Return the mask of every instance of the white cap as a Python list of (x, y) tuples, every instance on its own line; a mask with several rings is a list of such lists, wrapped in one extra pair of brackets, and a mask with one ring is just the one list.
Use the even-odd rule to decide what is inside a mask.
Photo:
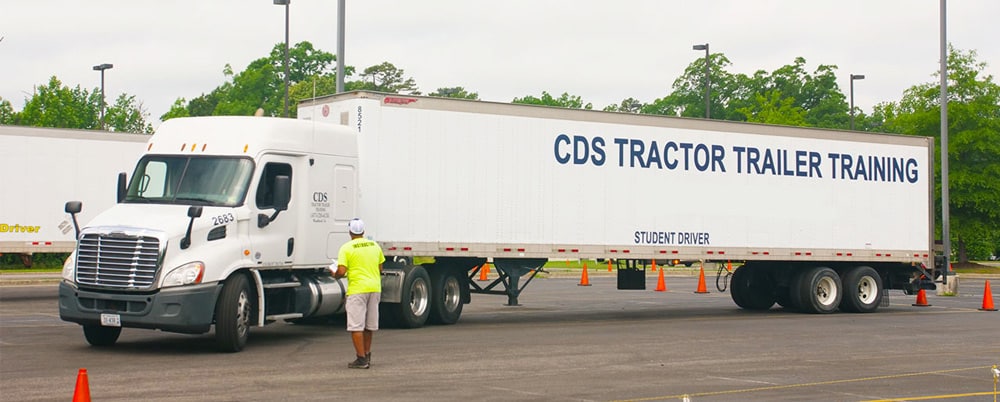
[(351, 234), (359, 235), (364, 234), (365, 230), (365, 225), (362, 220), (358, 218), (353, 218), (349, 223), (349, 230)]

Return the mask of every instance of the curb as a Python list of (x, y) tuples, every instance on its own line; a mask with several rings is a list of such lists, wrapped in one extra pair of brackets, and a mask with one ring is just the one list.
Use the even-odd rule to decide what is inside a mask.
[(0, 273), (0, 287), (5, 286), (22, 286), (45, 285), (58, 284), (62, 279), (61, 273)]

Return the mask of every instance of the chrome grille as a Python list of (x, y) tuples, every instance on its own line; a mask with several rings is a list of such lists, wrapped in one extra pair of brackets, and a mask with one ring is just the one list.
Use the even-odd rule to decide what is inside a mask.
[(151, 236), (134, 236), (117, 233), (111, 234), (99, 234), (89, 233), (82, 236), (78, 246), (76, 275), (78, 284), (101, 286), (127, 289), (132, 288), (147, 288), (152, 285), (156, 275), (159, 258), (159, 239)]

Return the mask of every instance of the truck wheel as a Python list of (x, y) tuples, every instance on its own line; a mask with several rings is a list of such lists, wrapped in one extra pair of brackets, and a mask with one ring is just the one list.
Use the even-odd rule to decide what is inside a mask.
[(84, 325), (83, 329), (86, 340), (93, 346), (102, 347), (114, 345), (119, 337), (121, 332), (122, 327), (108, 327), (96, 325)]
[(440, 269), (430, 275), (431, 279), (432, 290), (429, 319), (430, 323), (448, 325), (456, 323), (460, 317), (463, 309), (463, 305), (461, 298), (462, 282), (454, 270)]
[(233, 274), (225, 283), (216, 306), (215, 315), (215, 332), (217, 345), (220, 351), (227, 352), (237, 352), (243, 349), (249, 336), (251, 316), (253, 312), (253, 299), (248, 280), (246, 276), (241, 274)]
[(775, 302), (774, 293), (774, 287), (768, 278), (766, 272), (755, 267), (747, 265), (736, 269), (731, 278), (730, 287), (731, 296), (734, 302), (742, 308), (750, 310), (766, 310), (771, 308)]
[(826, 267), (814, 267), (798, 275), (791, 289), (791, 300), (793, 305), (802, 312), (818, 314), (832, 313), (837, 309), (843, 296), (841, 279), (834, 270)]
[(841, 278), (844, 289), (844, 295), (840, 304), (840, 309), (847, 312), (864, 313), (874, 312), (879, 307), (882, 297), (882, 281), (880, 276), (873, 268), (865, 266), (859, 266), (848, 269)]
[(426, 270), (421, 266), (403, 266), (404, 277), (401, 290), (400, 303), (383, 303), (384, 310), (395, 326), (402, 328), (418, 328), (423, 326), (428, 320), (431, 289), (429, 277)]

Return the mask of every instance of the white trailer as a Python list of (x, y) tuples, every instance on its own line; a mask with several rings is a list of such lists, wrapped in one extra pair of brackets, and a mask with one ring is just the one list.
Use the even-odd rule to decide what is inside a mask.
[[(926, 137), (881, 135), (362, 92), (353, 92), (302, 102), (298, 120), (241, 117), (173, 119), (162, 124), (137, 166), (121, 202), (82, 229), (75, 260), (67, 264), (60, 290), (61, 318), (82, 324), (88, 341), (96, 345), (114, 344), (123, 326), (203, 334), (214, 324), (219, 348), (235, 352), (243, 348), (251, 326), (342, 312), (345, 282), (331, 278), (327, 266), (347, 237), (346, 221), (356, 216), (367, 220), (367, 236), (381, 243), (387, 256), (382, 299), (387, 320), (404, 327), (455, 323), (472, 294), (506, 294), (511, 306), (547, 259), (610, 258), (628, 262), (619, 269), (619, 288), (644, 288), (645, 277), (637, 262), (655, 259), (741, 261), (730, 283), (733, 300), (745, 309), (770, 309), (775, 303), (809, 313), (876, 311), (886, 289), (934, 289), (933, 279), (932, 142)], [(484, 288), (469, 279), (491, 258), (500, 276)], [(128, 246), (126, 251), (98, 247), (115, 241)], [(112, 257), (127, 261), (119, 266), (100, 265)], [(67, 213), (80, 211), (79, 203), (67, 203)]]
[(85, 222), (115, 204), (115, 174), (132, 169), (150, 136), (85, 130), (44, 128), (0, 125), (0, 150), (4, 151), (0, 163), (0, 222), (0, 254), (21, 254), (26, 265), (30, 265), (32, 253), (68, 253), (76, 248), (73, 223), (63, 211), (64, 201), (72, 199), (85, 201), (91, 208), (79, 218)]

